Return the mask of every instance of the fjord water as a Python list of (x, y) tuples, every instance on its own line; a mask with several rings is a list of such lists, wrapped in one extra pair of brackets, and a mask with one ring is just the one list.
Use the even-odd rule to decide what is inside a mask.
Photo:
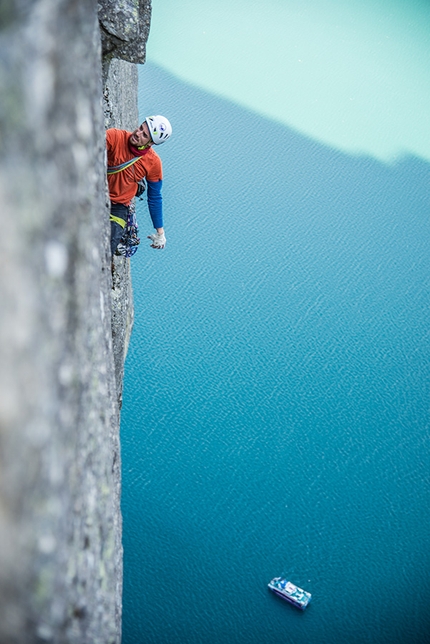
[[(291, 117), (291, 125), (225, 96), (225, 88), (202, 87), (198, 76), (185, 80), (174, 70), (174, 61), (184, 54), (174, 38), (164, 60), (151, 61), (151, 41), (156, 52), (172, 25), (160, 24), (155, 1), (147, 64), (140, 69), (140, 114), (165, 112), (171, 119), (175, 135), (162, 149), (167, 247), (161, 252), (150, 249), (145, 238), (152, 228), (144, 201), (137, 207), (142, 243), (132, 262), (136, 322), (127, 360), (122, 417), (124, 584), (123, 644), (264, 644), (275, 640), (298, 644), (426, 643), (430, 641), (429, 457), (429, 160), (412, 135), (392, 129), (392, 143), (364, 141), (360, 154), (353, 139), (329, 140), (330, 124), (322, 123), (320, 137)], [(314, 594), (309, 608), (302, 614), (267, 592), (267, 581), (281, 573)], [(390, 78), (380, 79), (385, 88), (399, 83), (400, 70), (393, 64)], [(411, 2), (411, 22), (404, 21), (406, 33), (413, 29), (413, 9), (423, 5)], [(203, 66), (208, 52), (199, 41)], [(414, 54), (419, 68), (419, 38)], [(237, 51), (247, 63), (247, 49)], [(418, 121), (422, 106), (410, 118)]]

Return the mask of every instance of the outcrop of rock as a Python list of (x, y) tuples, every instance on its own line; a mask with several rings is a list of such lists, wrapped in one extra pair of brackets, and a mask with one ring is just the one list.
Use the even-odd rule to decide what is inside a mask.
[(99, 15), (103, 52), (104, 57), (108, 55), (134, 63), (144, 63), (146, 59), (146, 42), (149, 34), (151, 11), (151, 5), (150, 0), (99, 0)]
[[(112, 61), (106, 68), (106, 83), (103, 88), (101, 43), (96, 2), (92, 0), (3, 0), (0, 10), (0, 216), (2, 236), (0, 267), (0, 643), (119, 644), (121, 633), (122, 552), (121, 541), (119, 411), (124, 358), (132, 321), (132, 304), (128, 262), (120, 257), (115, 265), (115, 289), (112, 284), (105, 163), (105, 125), (131, 126), (136, 118), (136, 73), (131, 63)], [(131, 44), (130, 32), (119, 32), (114, 37)]]

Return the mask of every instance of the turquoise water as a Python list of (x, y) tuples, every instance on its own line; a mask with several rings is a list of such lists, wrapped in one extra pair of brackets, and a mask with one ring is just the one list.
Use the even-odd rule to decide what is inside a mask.
[[(168, 61), (151, 61), (140, 69), (140, 114), (163, 112), (171, 117), (175, 136), (161, 151), (165, 172), (166, 250), (156, 253), (143, 242), (132, 262), (136, 320), (126, 367), (122, 429), (124, 545), (125, 555), (123, 644), (228, 644), (264, 644), (276, 638), (288, 644), (398, 643), (424, 644), (430, 641), (429, 408), (429, 165), (426, 154), (418, 151), (385, 159), (379, 144), (362, 155), (269, 116), (199, 84), (197, 79), (180, 78)], [(282, 573), (313, 594), (312, 603), (303, 614), (268, 593), (267, 581)], [(143, 239), (150, 230), (149, 217), (141, 203), (138, 217)], [(156, 3), (148, 54), (158, 49)]]
[(155, 0), (148, 49), (148, 58), (180, 79), (285, 125), (330, 146), (352, 154), (366, 153), (388, 162), (407, 152), (430, 160), (430, 136), (428, 108), (430, 93), (430, 3), (426, 0), (282, 0), (265, 0), (264, 6), (255, 0), (180, 0)]

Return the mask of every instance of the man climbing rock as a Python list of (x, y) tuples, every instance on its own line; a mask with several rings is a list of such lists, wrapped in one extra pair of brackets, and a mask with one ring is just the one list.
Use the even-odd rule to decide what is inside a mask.
[(160, 157), (152, 148), (153, 145), (159, 145), (165, 141), (171, 136), (172, 130), (171, 124), (164, 116), (148, 116), (143, 123), (133, 132), (112, 128), (106, 131), (109, 197), (111, 201), (110, 219), (111, 223), (111, 247), (112, 255), (115, 253), (124, 231), (131, 201), (136, 195), (139, 182), (145, 178), (147, 186), (147, 200), (149, 212), (156, 232), (148, 237), (151, 241), (151, 247), (157, 249), (164, 248), (166, 241), (163, 224), (162, 195), (162, 165)]

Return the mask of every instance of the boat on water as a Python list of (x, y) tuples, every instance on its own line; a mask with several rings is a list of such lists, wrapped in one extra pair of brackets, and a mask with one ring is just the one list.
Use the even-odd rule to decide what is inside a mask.
[(300, 588), (284, 578), (276, 577), (269, 582), (268, 587), (270, 590), (285, 600), (302, 610), (306, 608), (311, 599), (311, 593), (308, 592)]

